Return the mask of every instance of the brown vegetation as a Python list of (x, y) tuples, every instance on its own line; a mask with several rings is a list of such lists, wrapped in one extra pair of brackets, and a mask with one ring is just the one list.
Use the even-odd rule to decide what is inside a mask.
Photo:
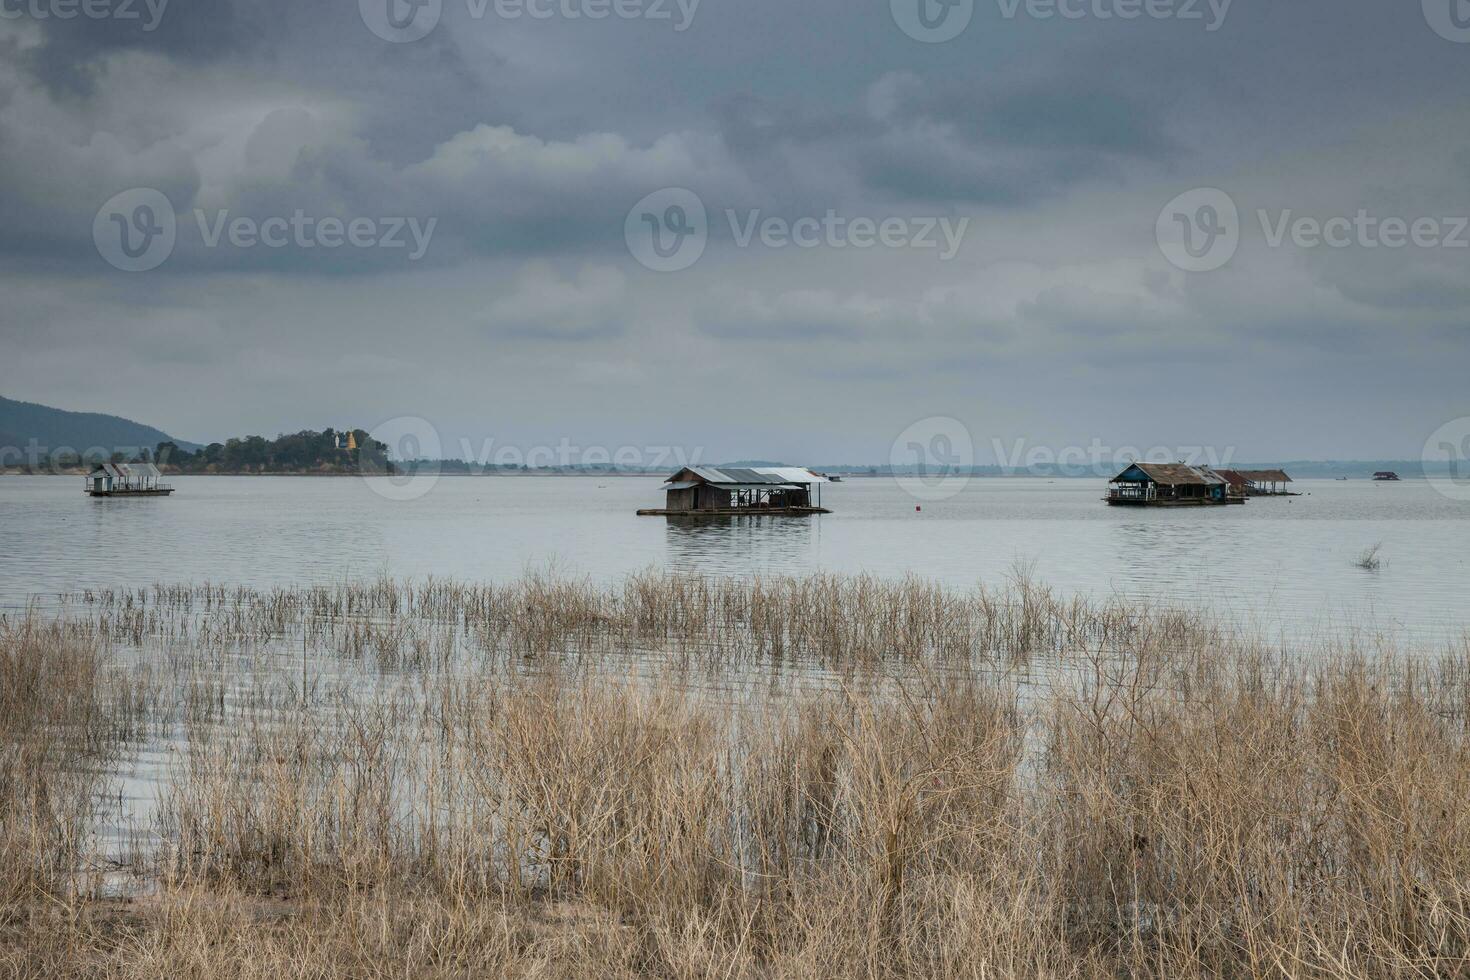
[[(922, 583), (833, 578), (743, 583), (639, 577), (610, 589), (536, 576), (507, 586), (375, 585), (266, 592), (205, 587), (80, 596), (58, 615), (0, 620), (0, 977), (548, 977), (1425, 976), (1470, 973), (1470, 648), (1431, 660), (1339, 649), (1279, 653), (1234, 637), (1197, 615), (1059, 600), (1023, 578), (997, 593), (953, 593)], [(157, 805), (129, 835), (95, 836), (121, 772), (145, 745), (172, 758), (157, 780)]]

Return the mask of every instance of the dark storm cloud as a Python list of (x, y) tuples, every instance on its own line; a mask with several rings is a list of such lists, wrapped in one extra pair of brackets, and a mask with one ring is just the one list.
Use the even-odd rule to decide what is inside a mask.
[[(718, 108), (722, 137), (744, 165), (798, 189), (813, 179), (805, 169), (814, 154), (847, 160), (858, 183), (900, 200), (961, 202), (1001, 206), (1026, 204), (1083, 181), (1118, 180), (1126, 164), (1163, 161), (1176, 151), (1164, 134), (1165, 124), (1158, 107), (1108, 88), (1087, 74), (1069, 68), (1041, 82), (983, 86), (895, 71), (873, 78), (853, 105), (821, 110), (804, 104), (786, 105), (746, 95), (725, 100)], [(792, 152), (783, 173), (772, 164)], [(830, 188), (831, 174), (826, 172), (823, 185)]]
[[(390, 381), (402, 398), (467, 420), (481, 417), (485, 364), (499, 366), (501, 409), (524, 412), (551, 377), (570, 378), (568, 394), (543, 423), (569, 429), (585, 417), (633, 425), (659, 416), (635, 394), (653, 385), (694, 405), (722, 375), (778, 379), (801, 396), (771, 392), (741, 425), (783, 439), (791, 414), (817, 401), (852, 428), (838, 454), (881, 459), (864, 435), (939, 407), (999, 401), (1034, 430), (1144, 424), (1108, 396), (1142, 382), (1181, 398), (1263, 368), (1321, 406), (1362, 408), (1363, 393), (1383, 394), (1375, 453), (1429, 403), (1414, 374), (1441, 378), (1465, 351), (1470, 301), (1462, 255), (1448, 250), (1298, 250), (1263, 246), (1254, 210), (1284, 208), (1321, 217), (1369, 208), (1406, 217), (1464, 214), (1470, 180), (1470, 48), (1435, 36), (1417, 5), (1363, 0), (1237, 1), (1217, 32), (1177, 22), (1008, 19), (982, 0), (966, 33), (946, 44), (921, 45), (896, 28), (887, 3), (704, 0), (686, 31), (638, 21), (474, 18), (461, 0), (447, 0), (439, 27), (420, 42), (391, 45), (365, 29), (354, 1), (170, 0), (155, 31), (113, 21), (0, 21), (0, 242), (7, 309), (0, 386), (33, 399), (156, 417), (210, 415), (185, 437), (318, 424), (347, 405), (367, 413)], [(974, 221), (963, 252), (949, 265), (906, 254), (738, 249), (723, 232), (725, 207), (783, 217), (963, 215)], [(194, 211), (208, 221), (291, 217), (437, 220), (423, 255), (378, 248), (206, 247)], [(633, 202), (662, 187), (690, 187), (709, 205), (713, 233), (699, 265), (675, 275), (647, 275), (624, 248), (623, 222)], [(1247, 231), (1236, 258), (1214, 273), (1188, 273), (1167, 264), (1152, 236), (1162, 205), (1192, 187), (1223, 187), (1237, 198)], [(91, 240), (101, 202), (130, 187), (157, 187), (180, 213), (180, 241), (163, 267), (140, 275), (108, 268)], [(1253, 407), (1229, 420), (1273, 451), (1279, 425)], [(189, 366), (175, 385), (141, 385), (162, 362)], [(1070, 394), (1038, 402), (1038, 379)], [(88, 345), (105, 353), (105, 365), (75, 358)], [(704, 438), (695, 412), (684, 436)]]
[(44, 42), (24, 58), (38, 80), (60, 96), (92, 95), (103, 71), (101, 60), (111, 54), (134, 51), (152, 54), (185, 63), (207, 63), (229, 59), (254, 50), (269, 55), (275, 42), (291, 33), (293, 20), (299, 23), (308, 6), (281, 0), (139, 0), (119, 8), (132, 16), (49, 18), (43, 21)]

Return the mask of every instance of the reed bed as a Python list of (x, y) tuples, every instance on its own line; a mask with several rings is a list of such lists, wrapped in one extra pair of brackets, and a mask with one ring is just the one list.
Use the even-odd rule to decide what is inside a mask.
[(959, 592), (913, 577), (891, 582), (866, 576), (820, 575), (749, 580), (639, 574), (611, 587), (535, 573), (506, 584), (473, 585), (444, 580), (404, 583), (386, 579), (329, 586), (264, 590), (206, 584), (120, 591), (90, 591), (63, 598), (68, 607), (85, 610), (101, 632), (134, 645), (148, 638), (183, 642), (194, 656), (295, 636), (309, 646), (391, 669), (444, 667), (462, 648), (486, 656), (590, 655), (656, 651), (677, 654), (705, 666), (761, 666), (788, 660), (846, 670), (895, 663), (1020, 664), (1081, 649), (1228, 642), (1218, 625), (1200, 613), (1119, 600), (1100, 602), (1060, 598), (1020, 568), (1001, 588)]
[[(270, 592), (207, 586), (79, 595), (56, 617), (32, 612), (0, 625), (0, 974), (21, 977), (525, 977), (1460, 976), (1470, 972), (1470, 648), (1406, 655), (1342, 644), (1292, 651), (1252, 642), (1198, 614), (1059, 599), (1022, 576), (1001, 590), (953, 594), (924, 583), (824, 577), (753, 584), (644, 576), (608, 588), (536, 576), (504, 586), (387, 583)], [(147, 818), (108, 850), (93, 833), (118, 777), (145, 746), (166, 758)]]

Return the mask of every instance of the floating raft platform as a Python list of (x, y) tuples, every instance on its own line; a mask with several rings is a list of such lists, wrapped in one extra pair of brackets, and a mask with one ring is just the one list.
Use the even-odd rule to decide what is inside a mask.
[(705, 517), (750, 516), (801, 516), (832, 513), (829, 509), (821, 507), (806, 506), (802, 507), (752, 507), (705, 509), (694, 510), (688, 509), (639, 509), (636, 516), (666, 516), (700, 518)]
[(174, 487), (160, 482), (160, 471), (153, 463), (100, 463), (95, 465), (84, 481), (84, 492), (91, 497), (153, 497), (168, 496), (174, 492)]
[(1227, 496), (1224, 500), (1201, 498), (1180, 498), (1176, 499), (1135, 497), (1110, 495), (1101, 499), (1113, 506), (1150, 507), (1203, 507), (1237, 505), (1244, 505), (1247, 498), (1239, 496)]
[(117, 489), (107, 490), (87, 489), (86, 493), (92, 497), (149, 497), (168, 496), (176, 491), (172, 486), (146, 489)]

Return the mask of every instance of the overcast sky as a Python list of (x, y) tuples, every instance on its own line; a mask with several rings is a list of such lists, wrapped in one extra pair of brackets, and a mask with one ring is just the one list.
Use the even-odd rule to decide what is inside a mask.
[[(1417, 457), (1427, 435), (1470, 408), (1470, 29), (1470, 2), (1446, 0), (1066, 0), (1067, 16), (1041, 0), (802, 0), (526, 0), (423, 0), (171, 0), (0, 0), (0, 394), (66, 408), (122, 414), (194, 441), (423, 417), (455, 456), (461, 443), (680, 446), (709, 460), (886, 461), (902, 432), (935, 416), (961, 420), (982, 464), (1002, 445), (1212, 446), (1243, 459)], [(1189, 233), (1193, 254), (1170, 245), (1169, 228)], [(1298, 218), (1332, 225), (1329, 245)]]

